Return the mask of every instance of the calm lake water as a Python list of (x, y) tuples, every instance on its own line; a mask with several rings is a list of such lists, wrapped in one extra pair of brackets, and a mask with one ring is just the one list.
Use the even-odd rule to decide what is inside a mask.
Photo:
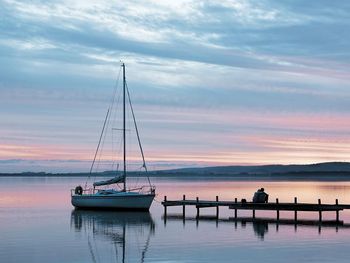
[[(194, 221), (195, 209), (186, 209), (188, 218), (185, 222), (179, 217), (173, 216), (181, 214), (182, 208), (168, 207), (169, 218), (164, 222), (163, 217), (163, 208), (159, 203), (165, 194), (170, 199), (180, 199), (184, 193), (189, 198), (214, 199), (217, 194), (221, 200), (231, 200), (236, 197), (250, 199), (257, 188), (264, 187), (270, 195), (270, 200), (293, 201), (295, 195), (300, 202), (316, 202), (319, 197), (323, 203), (334, 203), (337, 197), (341, 203), (350, 203), (350, 182), (259, 182), (253, 181), (156, 179), (152, 181), (157, 187), (158, 196), (149, 213), (75, 211), (70, 203), (70, 189), (84, 182), (84, 178), (0, 178), (0, 262), (4, 263), (17, 262), (58, 262), (123, 262), (123, 254), (125, 262), (300, 262), (350, 262), (350, 228), (340, 227), (326, 227), (277, 224), (264, 222), (258, 223), (235, 223), (227, 219), (233, 216), (233, 211), (226, 208), (220, 209), (220, 221), (207, 219)], [(275, 218), (275, 212), (256, 211), (256, 217)], [(299, 218), (318, 220), (318, 213), (299, 213)], [(201, 216), (215, 216), (215, 208), (201, 209)], [(350, 212), (340, 212), (340, 218), (346, 223), (350, 223)], [(281, 212), (281, 218), (293, 218), (293, 212)], [(327, 219), (334, 219), (336, 214), (329, 212), (322, 216)], [(251, 212), (239, 211), (239, 216), (246, 217), (251, 216)]]

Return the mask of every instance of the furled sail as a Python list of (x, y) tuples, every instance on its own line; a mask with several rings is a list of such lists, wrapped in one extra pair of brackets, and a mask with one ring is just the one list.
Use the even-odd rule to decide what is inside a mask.
[(124, 176), (118, 176), (116, 177), (115, 177), (111, 179), (102, 181), (94, 182), (93, 185), (94, 187), (99, 186), (108, 185), (117, 183), (121, 183), (124, 182)]

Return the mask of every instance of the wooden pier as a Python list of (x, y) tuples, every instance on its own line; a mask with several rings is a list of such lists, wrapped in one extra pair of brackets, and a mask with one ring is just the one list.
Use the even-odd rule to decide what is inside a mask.
[(218, 195), (214, 201), (208, 200), (199, 200), (198, 196), (195, 200), (187, 200), (184, 194), (182, 200), (167, 200), (166, 195), (162, 204), (164, 207), (164, 216), (167, 217), (167, 208), (171, 206), (182, 206), (183, 218), (187, 217), (186, 216), (186, 206), (195, 206), (197, 210), (196, 216), (197, 220), (200, 216), (200, 209), (205, 208), (216, 207), (216, 218), (219, 219), (219, 207), (227, 207), (230, 209), (234, 210), (234, 218), (238, 218), (238, 210), (252, 210), (252, 218), (255, 219), (256, 215), (256, 210), (265, 210), (276, 211), (276, 220), (280, 220), (280, 211), (294, 211), (294, 221), (298, 221), (298, 212), (306, 211), (309, 212), (317, 212), (319, 216), (319, 222), (322, 223), (322, 212), (335, 212), (335, 222), (340, 222), (339, 217), (339, 212), (345, 209), (350, 209), (350, 205), (344, 204), (339, 204), (338, 199), (336, 199), (334, 204), (323, 204), (319, 198), (317, 203), (298, 203), (297, 198), (294, 198), (294, 202), (288, 203), (280, 203), (277, 197), (276, 202), (261, 203), (245, 202), (240, 201), (236, 198), (232, 201), (219, 201)]

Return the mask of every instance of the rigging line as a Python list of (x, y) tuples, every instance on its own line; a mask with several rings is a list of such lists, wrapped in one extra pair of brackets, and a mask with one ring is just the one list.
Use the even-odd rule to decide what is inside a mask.
[[(115, 95), (116, 96), (116, 100), (114, 101), (114, 105), (111, 106), (113, 107), (112, 110), (111, 114), (112, 122), (112, 126), (113, 128), (116, 124), (116, 120), (117, 120), (116, 116), (118, 109), (119, 108), (117, 108), (120, 102), (122, 95), (122, 89), (119, 89), (120, 92)], [(117, 145), (113, 142), (115, 141), (112, 137), (112, 152), (116, 153), (115, 154), (115, 155), (112, 154), (113, 165), (112, 166), (112, 170), (114, 170), (114, 166), (117, 161), (117, 160), (119, 153), (120, 150), (119, 150), (122, 144), (122, 140), (119, 141), (120, 144), (118, 149), (118, 142)], [(116, 140), (119, 139), (118, 135), (114, 137), (116, 137)], [(112, 127), (112, 135), (114, 134), (113, 131), (114, 130)], [(113, 158), (114, 157), (116, 158)]]
[(114, 135), (113, 128), (111, 133), (112, 141), (112, 151), (111, 158), (112, 156), (111, 171), (115, 170), (114, 169), (114, 167), (115, 163), (113, 157), (113, 153), (115, 150), (114, 139)]
[[(102, 152), (103, 152), (104, 147), (107, 135), (107, 132), (103, 132), (103, 138), (102, 136), (101, 144), (98, 156), (97, 168), (96, 171), (99, 171), (99, 168), (101, 164), (101, 158), (103, 158)], [(105, 130), (108, 130), (109, 124), (110, 124), (111, 112), (110, 113), (107, 119)], [(97, 174), (95, 172), (94, 180), (96, 180), (96, 178)], [(103, 163), (103, 160), (102, 161)]]
[(117, 169), (118, 167), (117, 171), (119, 171), (119, 165), (121, 165), (121, 160), (122, 159), (118, 158), (122, 156), (121, 152), (122, 154), (122, 145), (123, 147), (122, 140), (122, 135), (120, 135), (119, 138), (120, 138), (119, 143), (119, 145), (116, 151), (116, 157), (117, 157), (116, 161), (118, 166)]
[[(117, 93), (118, 83), (117, 84), (116, 89), (113, 96), (114, 98), (111, 103), (111, 107), (112, 111), (111, 115), (112, 121), (112, 125), (114, 126), (116, 122), (117, 119), (116, 116), (118, 110), (117, 108), (119, 104), (120, 100), (122, 96), (122, 90), (121, 88), (119, 93)], [(119, 75), (118, 76), (118, 81), (119, 79)], [(119, 73), (120, 73), (121, 69), (120, 69)]]
[[(98, 250), (98, 245), (97, 247), (95, 236), (93, 235), (93, 244), (95, 248), (96, 252), (97, 261), (100, 262), (101, 262), (101, 258), (100, 258)], [(92, 222), (93, 226), (93, 234), (98, 233), (97, 232), (97, 230), (95, 230), (95, 225), (94, 223), (95, 221)]]
[(111, 106), (112, 108), (115, 100), (115, 99), (118, 88), (119, 80), (120, 78), (121, 68), (120, 66), (119, 70), (116, 82), (115, 81), (115, 86), (112, 96), (111, 102)]
[(92, 259), (94, 263), (97, 263), (95, 255), (93, 251), (92, 245), (91, 244), (89, 236), (88, 239), (88, 243), (89, 249)]
[[(114, 107), (115, 101), (117, 97), (117, 101), (118, 100), (117, 95), (119, 83), (121, 71), (121, 68), (119, 68), (119, 70), (117, 78), (115, 83), (113, 92), (112, 97), (110, 103), (110, 107), (109, 107), (111, 110), (110, 115), (108, 118), (106, 129), (107, 131), (109, 127), (111, 124), (112, 126), (113, 124), (113, 115), (116, 115), (115, 114), (116, 109), (114, 110)], [(105, 139), (107, 136), (107, 132), (106, 132), (103, 139), (102, 150), (104, 145)], [(100, 161), (102, 154), (100, 151), (99, 161)], [(112, 145), (113, 143), (113, 133), (112, 135)], [(112, 151), (113, 149), (113, 144), (112, 146)], [(114, 111), (114, 114), (113, 113), (113, 109)], [(112, 117), (112, 120), (111, 119)], [(112, 124), (111, 123), (112, 121)]]
[(142, 157), (143, 163), (143, 168), (145, 168), (147, 179), (150, 186), (151, 186), (151, 183), (148, 175), (147, 174), (148, 171), (147, 168), (144, 156), (143, 148), (142, 147), (140, 138), (137, 125), (135, 116), (132, 105), (129, 90), (127, 83), (126, 82), (126, 87), (129, 103), (133, 119), (134, 123), (135, 129), (137, 136), (139, 146)]
[(85, 183), (85, 190), (87, 186), (87, 182), (91, 175), (92, 170), (98, 153), (102, 138), (102, 137), (104, 133), (105, 128), (107, 120), (109, 115), (110, 109), (108, 109), (104, 122), (101, 134), (100, 135), (100, 136), (97, 148), (96, 149), (93, 161), (91, 166), (90, 169), (89, 175)]
[[(106, 139), (107, 135), (107, 132), (104, 132), (102, 139), (100, 148), (98, 156), (97, 165), (96, 172), (100, 171), (99, 169), (102, 163), (102, 167), (105, 161), (103, 158), (109, 155), (103, 154), (103, 153), (105, 146)], [(107, 120), (106, 126), (105, 130), (108, 130), (109, 123), (110, 119), (110, 116)], [(96, 178), (96, 173), (94, 179), (95, 180)], [(102, 161), (101, 160), (102, 158)]]
[[(98, 146), (97, 146), (93, 161), (90, 170), (89, 175), (85, 183), (85, 188), (87, 187), (87, 183), (91, 176), (92, 171), (96, 160), (99, 149), (106, 124), (111, 107), (113, 107), (114, 102), (116, 95), (117, 90), (120, 77), (121, 69), (120, 67), (118, 74), (117, 79), (115, 83), (115, 87), (113, 93), (113, 95), (111, 101), (111, 105), (108, 109), (106, 116), (101, 134), (99, 140)], [(108, 122), (109, 124), (109, 119)]]
[[(141, 261), (141, 263), (144, 263), (145, 261), (146, 251), (147, 253), (150, 242), (151, 235), (151, 231), (150, 231), (148, 237), (146, 241), (146, 243), (142, 252)], [(151, 229), (152, 231), (152, 223), (151, 225)]]

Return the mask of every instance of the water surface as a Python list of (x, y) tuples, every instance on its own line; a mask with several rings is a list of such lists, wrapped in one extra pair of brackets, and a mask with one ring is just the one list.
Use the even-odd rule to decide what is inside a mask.
[[(216, 194), (222, 200), (232, 200), (236, 197), (250, 199), (257, 188), (264, 187), (270, 195), (270, 201), (278, 197), (280, 202), (291, 202), (296, 195), (299, 202), (317, 202), (318, 197), (325, 203), (334, 203), (337, 197), (341, 203), (350, 203), (350, 182), (270, 182), (215, 180), (153, 179), (157, 187), (158, 196), (149, 213), (75, 211), (70, 203), (70, 189), (85, 180), (81, 178), (7, 178), (0, 178), (0, 262), (108, 262), (251, 262), (255, 261), (276, 262), (349, 262), (350, 254), (350, 228), (323, 227), (298, 225), (287, 225), (262, 222), (258, 223), (242, 222), (235, 223), (229, 220), (234, 212), (222, 207), (220, 211), (220, 221), (205, 217), (215, 215), (215, 208), (202, 209), (201, 214), (204, 218), (198, 221), (194, 220), (195, 210), (190, 208), (186, 210), (187, 221), (173, 215), (181, 215), (182, 208), (170, 207), (168, 211), (169, 218), (164, 222), (162, 207), (159, 203), (165, 194), (170, 199), (180, 199), (184, 193), (187, 198), (215, 199)], [(299, 213), (299, 218), (317, 220), (318, 213)], [(256, 215), (265, 218), (274, 218), (276, 213), (257, 211)], [(350, 212), (341, 212), (340, 217), (346, 223), (350, 223)], [(281, 218), (293, 218), (292, 212), (281, 212)], [(248, 211), (239, 211), (239, 217), (249, 217), (252, 213)], [(324, 219), (335, 219), (335, 214), (330, 212), (323, 215)]]

